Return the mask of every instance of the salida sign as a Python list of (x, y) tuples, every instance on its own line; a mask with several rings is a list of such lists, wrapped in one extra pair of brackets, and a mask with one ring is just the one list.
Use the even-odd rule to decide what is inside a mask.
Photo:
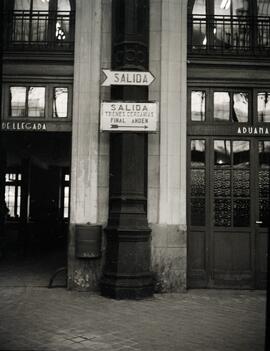
[(100, 125), (101, 131), (134, 131), (149, 132), (153, 132), (157, 131), (158, 113), (158, 106), (157, 102), (144, 102), (146, 103), (138, 102), (102, 102), (101, 107), (101, 112)]
[(150, 72), (130, 71), (113, 71), (105, 69), (104, 68), (103, 72), (106, 76), (105, 80), (102, 84), (102, 86), (119, 85), (131, 85), (144, 86), (148, 86), (153, 82), (155, 78), (154, 77)]

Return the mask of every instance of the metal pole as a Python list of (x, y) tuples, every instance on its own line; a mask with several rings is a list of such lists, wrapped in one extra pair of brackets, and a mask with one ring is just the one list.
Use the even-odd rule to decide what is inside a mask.
[[(150, 237), (151, 231), (147, 222), (147, 134), (130, 132), (111, 134), (110, 147), (110, 186), (109, 217), (106, 231), (106, 250), (105, 265), (101, 282), (101, 292), (103, 296), (121, 299), (137, 299), (152, 296), (153, 290), (152, 275), (150, 271), (151, 257)], [(139, 71), (148, 69), (149, 15), (149, 0), (112, 0), (112, 70)], [(111, 87), (111, 100), (126, 101), (148, 101), (148, 88), (132, 86), (116, 87)]]

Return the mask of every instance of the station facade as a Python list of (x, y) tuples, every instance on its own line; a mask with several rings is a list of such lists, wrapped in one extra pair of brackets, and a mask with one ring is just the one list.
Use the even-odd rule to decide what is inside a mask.
[[(27, 250), (35, 240), (52, 248), (62, 237), (67, 237), (67, 263), (68, 289), (97, 290), (106, 296), (117, 297), (149, 297), (154, 291), (175, 292), (191, 288), (265, 288), (266, 282), (268, 220), (270, 207), (269, 192), (270, 144), (270, 39), (269, 28), (270, 6), (267, 0), (145, 0), (15, 0), (3, 2), (3, 22), (1, 114), (1, 200), (3, 211), (7, 206), (2, 241), (8, 241), (8, 235), (15, 237), (16, 245)], [(141, 109), (151, 103), (155, 104), (157, 121), (150, 131), (130, 128), (116, 130), (122, 122), (120, 114), (101, 129), (101, 107), (110, 108), (104, 103), (113, 103), (112, 113), (120, 103), (122, 109)], [(135, 72), (134, 77), (118, 75), (110, 84), (103, 84), (110, 71)], [(153, 79), (144, 86), (136, 72), (152, 73)]]

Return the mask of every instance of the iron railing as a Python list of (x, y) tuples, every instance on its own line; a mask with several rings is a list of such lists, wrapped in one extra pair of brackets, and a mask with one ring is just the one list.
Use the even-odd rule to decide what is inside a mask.
[(36, 48), (41, 49), (68, 50), (72, 50), (74, 45), (74, 28), (75, 16), (74, 12), (53, 12), (37, 11), (33, 12), (25, 11), (14, 11), (13, 13), (6, 16), (8, 24), (6, 28), (7, 34), (4, 38), (7, 38), (6, 46), (11, 49), (14, 48), (34, 49)]
[(269, 54), (270, 48), (270, 17), (257, 17), (235, 16), (214, 16), (190, 15), (188, 18), (188, 49), (190, 53), (201, 53), (216, 54), (220, 53), (225, 54), (227, 53), (232, 55), (237, 54), (248, 54), (252, 55), (256, 54), (265, 55)]

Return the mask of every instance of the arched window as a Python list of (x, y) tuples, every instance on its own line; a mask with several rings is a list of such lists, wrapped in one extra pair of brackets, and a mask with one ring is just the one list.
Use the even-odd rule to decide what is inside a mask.
[(25, 47), (34, 47), (71, 48), (73, 43), (74, 23), (74, 6), (73, 1), (67, 0), (14, 0), (12, 10), (12, 28), (10, 28), (10, 41), (12, 45), (17, 47), (21, 45)]
[(189, 15), (189, 47), (192, 51), (197, 50), (211, 51), (238, 54), (256, 51), (270, 49), (270, 26), (269, 22), (270, 12), (270, 0), (191, 0), (188, 7)]

